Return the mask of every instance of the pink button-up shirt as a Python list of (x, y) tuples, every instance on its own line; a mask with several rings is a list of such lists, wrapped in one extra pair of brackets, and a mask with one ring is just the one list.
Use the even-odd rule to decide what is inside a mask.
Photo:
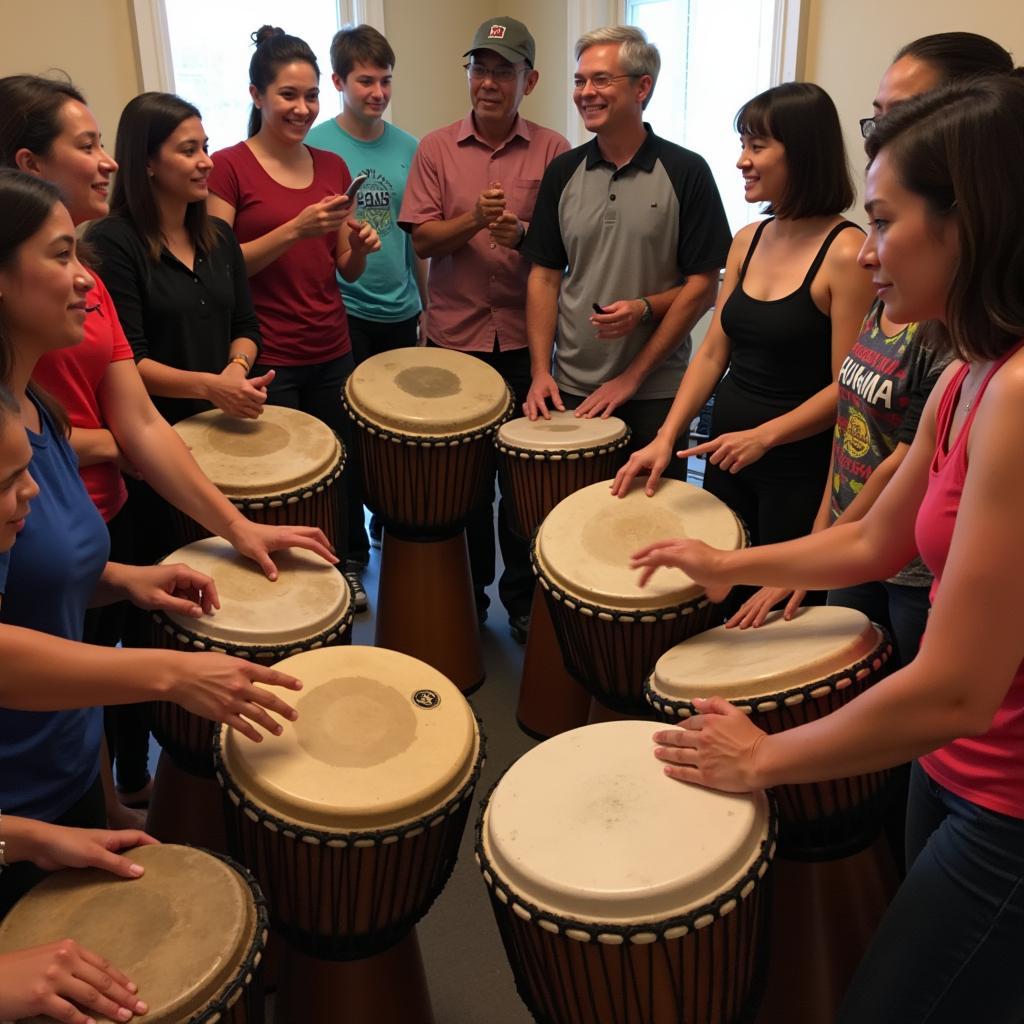
[[(497, 181), (504, 187), (507, 208), (528, 224), (532, 217), (541, 178), (551, 160), (571, 147), (562, 135), (517, 116), (509, 136), (495, 149), (477, 134), (471, 112), (463, 119), (426, 135), (419, 144), (409, 173), (399, 219), (400, 227), (410, 231), (418, 224), (452, 219), (472, 210), (480, 193)], [(430, 305), (428, 335), (432, 341), (449, 348), (472, 351), (492, 351), (496, 336), (503, 351), (526, 346), (525, 313), (526, 285), (530, 264), (518, 252), (494, 243), (485, 227), (455, 253), (431, 259), (429, 278)]]

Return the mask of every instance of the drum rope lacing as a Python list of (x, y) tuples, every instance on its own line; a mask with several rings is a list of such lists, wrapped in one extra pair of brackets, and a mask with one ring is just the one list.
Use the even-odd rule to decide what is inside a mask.
[(487, 807), (495, 790), (504, 776), (504, 772), (480, 801), (481, 810), (475, 829), (475, 856), (485, 882), (500, 902), (510, 907), (519, 918), (535, 924), (546, 931), (583, 943), (596, 942), (607, 945), (622, 945), (626, 943), (645, 945), (660, 941), (671, 941), (704, 928), (735, 910), (740, 901), (748, 898), (763, 879), (775, 854), (778, 830), (773, 797), (769, 792), (768, 836), (760, 842), (758, 855), (734, 886), (693, 910), (652, 923), (625, 925), (609, 923), (594, 924), (544, 909), (526, 898), (500, 879), (484, 852), (483, 835)]
[(628, 445), (632, 434), (627, 427), (625, 434), (621, 438), (593, 447), (570, 450), (562, 449), (549, 449), (541, 450), (524, 448), (495, 438), (495, 448), (504, 455), (520, 459), (544, 462), (572, 461), (596, 458), (616, 453)]

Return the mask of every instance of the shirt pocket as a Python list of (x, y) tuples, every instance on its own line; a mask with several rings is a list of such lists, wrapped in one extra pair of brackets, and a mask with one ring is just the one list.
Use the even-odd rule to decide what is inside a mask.
[(510, 210), (518, 216), (520, 220), (530, 222), (532, 219), (541, 181), (539, 178), (515, 178), (512, 183), (511, 191), (508, 197)]

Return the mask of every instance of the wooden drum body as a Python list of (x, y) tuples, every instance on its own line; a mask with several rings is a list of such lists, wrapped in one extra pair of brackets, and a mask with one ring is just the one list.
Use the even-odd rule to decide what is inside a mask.
[[(788, 622), (776, 611), (761, 628), (743, 630), (718, 627), (684, 642), (661, 657), (645, 687), (645, 696), (660, 718), (675, 722), (696, 713), (692, 698), (722, 696), (749, 713), (756, 724), (767, 732), (778, 732), (820, 718), (849, 702), (886, 674), (892, 649), (885, 632), (854, 609), (827, 606), (803, 608)], [(848, 856), (869, 846), (880, 832), (888, 796), (888, 770), (823, 783), (776, 787), (780, 821), (780, 855), (797, 859), (822, 860)]]
[(401, 941), (437, 898), (453, 869), (483, 757), (482, 737), (468, 704), (453, 684), (428, 666), (396, 652), (363, 646), (299, 654), (278, 666), (303, 681), (297, 722), (286, 724), (284, 734), (255, 746), (224, 727), (215, 750), (218, 778), (224, 791), (232, 851), (255, 872), (267, 896), (272, 924), (295, 949), (322, 960), (348, 960), (377, 954)]
[(660, 655), (676, 644), (714, 624), (721, 614), (708, 602), (703, 589), (678, 570), (659, 570), (644, 589), (637, 586), (638, 573), (630, 568), (630, 554), (653, 541), (677, 537), (698, 538), (717, 548), (736, 549), (745, 545), (745, 531), (736, 516), (716, 498), (697, 487), (673, 480), (662, 480), (653, 498), (636, 488), (620, 499), (609, 494), (610, 480), (589, 486), (566, 498), (552, 510), (536, 533), (531, 553), (534, 570), (543, 588), (567, 669), (606, 707), (618, 712), (644, 712), (643, 683)]
[(0, 926), (0, 954), (70, 938), (107, 959), (138, 984), (138, 996), (150, 1006), (144, 1020), (153, 1024), (260, 1024), (263, 1020), (263, 993), (258, 971), (267, 938), (267, 915), (261, 895), (251, 875), (239, 866), (205, 851), (181, 846), (161, 845), (137, 848), (126, 855), (147, 869), (140, 879), (126, 880), (97, 869), (65, 870), (50, 876), (19, 901)]
[[(267, 405), (258, 420), (237, 419), (217, 410), (207, 411), (176, 423), (175, 428), (205, 474), (244, 515), (256, 522), (274, 525), (302, 525), (320, 527), (336, 547), (345, 540), (336, 536), (335, 486), (346, 462), (341, 442), (329, 427), (309, 414), (281, 406)], [(180, 512), (177, 517), (183, 544), (209, 535), (201, 526)]]
[(564, 733), (531, 750), (510, 768), (488, 797), (478, 826), (477, 854), (519, 993), (537, 1021), (546, 1024), (727, 1024), (750, 1019), (762, 983), (768, 910), (762, 882), (774, 852), (774, 816), (765, 794), (728, 795), (671, 781), (653, 765), (651, 725), (627, 720), (590, 726)]

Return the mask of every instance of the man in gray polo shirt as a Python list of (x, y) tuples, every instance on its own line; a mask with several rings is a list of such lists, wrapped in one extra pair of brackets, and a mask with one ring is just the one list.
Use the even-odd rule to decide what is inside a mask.
[[(665, 419), (689, 359), (691, 326), (712, 306), (732, 237), (708, 164), (698, 155), (657, 137), (642, 120), (661, 65), (658, 51), (636, 27), (613, 26), (585, 34), (576, 44), (575, 104), (595, 139), (553, 160), (544, 174), (533, 218), (521, 251), (533, 262), (527, 290), (527, 335), (531, 357), (532, 386), (523, 408), (531, 418), (549, 415), (548, 403), (588, 417), (617, 414), (631, 426), (635, 449), (650, 442)], [(678, 460), (664, 475), (685, 478), (685, 463)], [(553, 369), (551, 354), (558, 329)]]

